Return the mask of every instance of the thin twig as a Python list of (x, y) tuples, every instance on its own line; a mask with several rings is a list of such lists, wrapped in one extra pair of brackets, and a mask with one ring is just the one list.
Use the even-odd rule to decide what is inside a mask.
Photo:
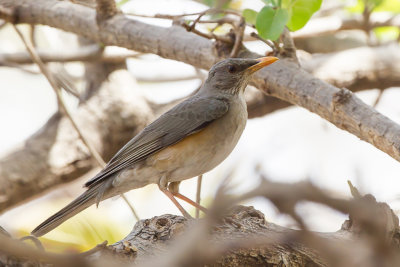
[(352, 198), (359, 199), (362, 197), (362, 196), (357, 188), (352, 184), (350, 180), (347, 181), (347, 182), (349, 186), (351, 194), (354, 197)]
[[(45, 65), (41, 60), (36, 51), (29, 42), (27, 42), (21, 31), (13, 24), (11, 24), (23, 42), (33, 60), (39, 67), (41, 71), (47, 79), (54, 91), (57, 97), (60, 106), (78, 134), (83, 143), (85, 144), (88, 149), (90, 153), (98, 164), (100, 167), (104, 168), (106, 164), (100, 155), (96, 150), (84, 136), (77, 124), (68, 110), (63, 100), (61, 93), (57, 84), (52, 75)], [(122, 197), (127, 203), (130, 208), (133, 209), (132, 205), (128, 202), (126, 198)], [(138, 221), (139, 219), (135, 211), (133, 214)]]
[(103, 249), (107, 246), (108, 242), (107, 240), (102, 243), (97, 245), (93, 248), (89, 250), (79, 254), (80, 256), (85, 257), (86, 257), (95, 253)]
[(36, 48), (37, 47), (35, 35), (36, 33), (36, 25), (32, 24), (30, 26), (30, 32), (29, 30), (30, 36), (30, 40), (33, 46), (34, 47)]
[(233, 24), (237, 21), (229, 17), (222, 17), (224, 18), (217, 19), (205, 20), (201, 20), (197, 21), (197, 23), (208, 24), (215, 24), (215, 23), (220, 25), (225, 24)]
[(2, 235), (7, 237), (11, 237), (11, 236), (4, 228), (0, 226), (0, 237)]
[(191, 75), (179, 77), (145, 77), (135, 76), (136, 81), (139, 82), (162, 83), (169, 82), (175, 82), (192, 80), (197, 79), (201, 79), (202, 81), (204, 75), (200, 75), (196, 74), (195, 75)]
[(258, 39), (258, 40), (263, 42), (268, 46), (274, 51), (276, 51), (276, 47), (275, 47), (274, 43), (269, 40), (264, 39), (255, 32), (253, 32), (249, 35), (252, 37)]
[(121, 194), (122, 199), (124, 200), (130, 209), (136, 220), (139, 221), (140, 219), (133, 206), (127, 198), (125, 194)]
[(379, 92), (377, 98), (375, 100), (373, 105), (372, 105), (375, 109), (381, 100), (385, 90), (381, 89), (379, 89)]
[(243, 17), (240, 17), (240, 20), (238, 26), (237, 28), (236, 26), (235, 42), (231, 52), (230, 57), (236, 57), (238, 54), (240, 50), (242, 44), (244, 32), (246, 26), (245, 21)]
[(3, 62), (0, 62), (0, 66), (11, 67), (11, 68), (15, 68), (28, 73), (38, 75), (36, 74), (41, 74), (41, 72), (33, 69), (29, 69), (28, 67), (20, 65), (20, 64), (12, 62), (5, 61), (1, 61)]
[[(157, 14), (153, 15), (155, 16), (149, 15), (144, 15), (129, 13), (125, 13), (125, 15), (137, 16), (140, 17), (151, 18), (168, 19), (181, 22), (179, 24), (187, 30), (205, 38), (218, 40), (227, 43), (232, 43), (232, 39), (226, 36), (215, 35), (212, 30), (211, 33), (205, 33), (200, 31), (195, 28), (196, 24), (201, 23), (216, 23), (219, 25), (227, 23), (234, 25), (235, 20), (225, 17), (220, 19), (212, 20), (206, 20), (202, 21), (200, 20), (203, 16), (211, 14), (218, 14), (220, 13), (225, 14), (229, 14), (233, 15), (238, 16), (242, 18), (241, 14), (235, 11), (231, 10), (225, 10), (216, 8), (212, 8), (200, 12), (190, 13), (177, 15)], [(196, 14), (197, 18), (189, 25), (181, 18), (185, 17), (190, 16), (195, 16)]]
[[(107, 63), (118, 63), (123, 62), (127, 59), (132, 58), (138, 58), (146, 54), (145, 53), (127, 52), (123, 52), (119, 54), (109, 53), (102, 53), (102, 49), (96, 45), (89, 45), (91, 46), (81, 47), (79, 49), (66, 51), (61, 52), (52, 50), (36, 50), (43, 63), (56, 62), (62, 63), (73, 62), (82, 62), (99, 61)], [(14, 53), (0, 53), (0, 65), (6, 64), (7, 62), (19, 64), (33, 64), (32, 60), (30, 57), (29, 53), (23, 52), (16, 52)]]
[[(196, 196), (196, 203), (200, 205), (201, 199), (201, 191), (202, 181), (203, 175), (199, 175), (197, 179), (197, 183)], [(195, 218), (199, 218), (200, 209), (196, 208), (195, 213)]]
[(200, 12), (188, 13), (176, 15), (162, 14), (148, 15), (131, 13), (127, 12), (123, 14), (133, 16), (139, 17), (150, 18), (167, 19), (172, 20), (179, 19), (183, 17), (192, 16), (196, 16), (206, 14), (220, 14), (218, 13), (229, 14), (239, 16), (241, 16), (241, 14), (233, 10), (228, 10), (215, 8), (211, 8)]
[(232, 43), (232, 39), (229, 37), (225, 36), (217, 35), (211, 32), (212, 33), (205, 33), (200, 31), (193, 27), (193, 23), (192, 25), (189, 25), (183, 21), (179, 24), (182, 26), (188, 31), (190, 31), (198, 35), (208, 39), (213, 39), (221, 41), (227, 43)]

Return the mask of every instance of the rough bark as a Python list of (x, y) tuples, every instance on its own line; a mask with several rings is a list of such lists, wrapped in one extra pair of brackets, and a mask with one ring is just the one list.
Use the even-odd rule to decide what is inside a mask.
[[(285, 244), (279, 243), (261, 246), (256, 244), (247, 248), (246, 239), (266, 238), (264, 240), (275, 240), (283, 233), (290, 235), (294, 230), (289, 229), (267, 222), (263, 214), (252, 207), (237, 206), (224, 219), (216, 225), (208, 236), (208, 240), (198, 240), (200, 246), (206, 245), (205, 251), (209, 252), (211, 247), (216, 249), (215, 254), (222, 252), (217, 249), (218, 245), (225, 247), (227, 242), (232, 243), (232, 247), (237, 246), (224, 256), (209, 255), (202, 258), (203, 255), (186, 255), (191, 258), (186, 264), (178, 261), (176, 266), (184, 266), (190, 262), (190, 266), (203, 266), (204, 264), (214, 266), (280, 266), (284, 264), (288, 266), (327, 266), (316, 251), (294, 242)], [(167, 214), (139, 221), (129, 235), (122, 240), (110, 246), (96, 255), (98, 257), (111, 251), (120, 255), (129, 256), (130, 261), (134, 260), (135, 264), (139, 266), (157, 266), (159, 260), (153, 261), (148, 259), (157, 258), (163, 262), (163, 266), (173, 266), (171, 261), (175, 261), (167, 253), (172, 251), (174, 246), (184, 243), (183, 238), (192, 238), (187, 231), (198, 231), (199, 221), (189, 221), (181, 216)]]
[[(214, 202), (203, 219), (197, 220), (188, 220), (180, 216), (172, 215), (164, 215), (139, 221), (129, 235), (121, 241), (107, 247), (103, 244), (83, 254), (77, 255), (55, 254), (28, 247), (0, 232), (0, 264), (6, 262), (18, 266), (32, 264), (36, 262), (52, 263), (58, 266), (161, 266), (285, 266), (312, 266), (351, 267), (361, 266), (370, 267), (377, 266), (384, 267), (399, 266), (400, 262), (399, 247), (400, 239), (399, 219), (386, 203), (380, 203), (371, 195), (361, 196), (355, 187), (350, 186), (354, 199), (337, 198), (307, 182), (292, 184), (264, 181), (252, 190), (238, 196), (226, 195), (223, 189), (219, 190)], [(318, 233), (309, 231), (301, 216), (295, 212), (295, 206), (306, 201), (318, 203), (350, 215), (339, 231), (331, 233)], [(301, 230), (294, 230), (278, 226), (266, 221), (263, 214), (251, 207), (238, 206), (234, 204), (253, 197), (262, 197), (271, 201), (280, 212), (292, 216)]]
[[(352, 200), (343, 200), (330, 197), (323, 192), (306, 184), (293, 185), (286, 184), (270, 183), (252, 191), (258, 195), (262, 195), (271, 200), (281, 212), (283, 207), (288, 207), (306, 199), (342, 210), (348, 210), (351, 218), (344, 223), (339, 231), (331, 233), (317, 233), (294, 230), (278, 226), (266, 221), (263, 214), (252, 207), (235, 206), (228, 211), (216, 208), (222, 200), (217, 198), (207, 217), (201, 221), (188, 221), (180, 216), (168, 215), (159, 216), (138, 222), (131, 233), (124, 239), (108, 248), (120, 255), (131, 256), (129, 260), (140, 266), (202, 266), (206, 265), (219, 266), (369, 266), (397, 266), (400, 262), (400, 258), (398, 254), (399, 242), (399, 219), (386, 203), (378, 203), (372, 195), (360, 196)], [(283, 196), (276, 192), (296, 192), (288, 196)], [(278, 190), (268, 192), (267, 188), (273, 188)]]
[[(43, 0), (33, 2), (28, 0), (1, 0), (0, 4), (3, 9), (11, 10), (11, 19), (10, 12), (0, 14), (2, 18), (18, 23), (40, 23), (75, 33), (106, 45), (117, 45), (141, 52), (158, 54), (163, 57), (184, 62), (200, 68), (208, 69), (215, 62), (228, 55), (230, 51), (226, 47), (218, 49), (212, 41), (187, 32), (178, 26), (164, 28), (144, 23), (130, 19), (122, 15), (117, 15), (101, 23), (101, 30), (99, 30), (95, 17), (95, 10), (63, 1)], [(254, 75), (253, 85), (267, 94), (303, 107), (317, 114), (341, 128), (372, 144), (395, 159), (400, 161), (400, 126), (364, 103), (349, 91), (332, 86), (312, 76), (289, 60), (282, 60), (261, 71)], [(258, 55), (243, 50), (240, 56), (258, 57)]]
[[(22, 149), (18, 148), (0, 161), (0, 211), (2, 212), (57, 185), (77, 179), (97, 165), (92, 159), (88, 151), (81, 141), (68, 119), (55, 113), (50, 119), (39, 131), (25, 142)], [(134, 93), (134, 82), (127, 71), (121, 70), (113, 73), (103, 85), (99, 92), (87, 102), (79, 107), (73, 115), (83, 132), (105, 159), (109, 159), (114, 153), (153, 119), (153, 113), (146, 100), (140, 95)]]

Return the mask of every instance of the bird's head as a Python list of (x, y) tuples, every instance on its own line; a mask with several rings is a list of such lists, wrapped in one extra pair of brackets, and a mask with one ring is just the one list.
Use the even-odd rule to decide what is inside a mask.
[(204, 90), (211, 91), (218, 91), (224, 93), (232, 94), (236, 94), (240, 92), (243, 92), (249, 81), (250, 75), (262, 68), (271, 64), (279, 59), (275, 57), (263, 57), (258, 59), (236, 58), (231, 58), (223, 60), (217, 63), (210, 69), (207, 80), (203, 86)]

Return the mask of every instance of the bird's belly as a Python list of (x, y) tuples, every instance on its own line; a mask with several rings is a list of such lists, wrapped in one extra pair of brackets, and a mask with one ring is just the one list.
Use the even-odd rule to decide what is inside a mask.
[(169, 182), (180, 181), (200, 175), (214, 168), (226, 158), (232, 151), (236, 145), (244, 129), (247, 118), (247, 113), (244, 102), (244, 106), (238, 105), (230, 110), (225, 116), (212, 123), (199, 132), (189, 136), (177, 143), (162, 150), (151, 157), (147, 160), (147, 164), (151, 165), (161, 173), (165, 174)]

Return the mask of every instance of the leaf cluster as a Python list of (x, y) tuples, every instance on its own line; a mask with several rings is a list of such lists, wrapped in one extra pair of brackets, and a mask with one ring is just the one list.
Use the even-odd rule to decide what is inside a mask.
[(260, 36), (265, 39), (277, 40), (283, 31), (285, 26), (292, 31), (296, 31), (304, 27), (314, 13), (320, 9), (323, 0), (263, 0), (265, 6), (258, 12), (250, 9), (246, 9), (243, 11), (243, 15), (248, 23), (254, 24)]

